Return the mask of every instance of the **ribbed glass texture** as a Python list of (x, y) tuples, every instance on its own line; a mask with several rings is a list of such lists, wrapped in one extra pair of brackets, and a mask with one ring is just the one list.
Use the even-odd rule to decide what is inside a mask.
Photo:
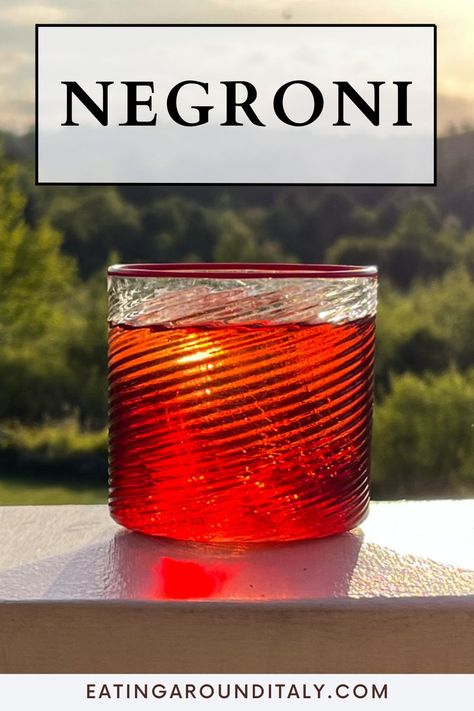
[(237, 265), (206, 265), (155, 267), (148, 265), (141, 271), (128, 266), (109, 269), (109, 383), (110, 505), (112, 516), (124, 527), (154, 535), (192, 541), (231, 542), (287, 541), (329, 535), (353, 528), (363, 519), (368, 505), (374, 338), (377, 283), (375, 269), (302, 266), (245, 269)]

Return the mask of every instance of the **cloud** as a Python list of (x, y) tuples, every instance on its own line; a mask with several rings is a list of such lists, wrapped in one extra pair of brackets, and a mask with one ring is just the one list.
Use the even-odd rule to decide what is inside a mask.
[(22, 68), (25, 67), (29, 68), (34, 60), (34, 56), (32, 52), (20, 51), (4, 51), (0, 50), (0, 77), (13, 75), (17, 72), (21, 72)]
[(51, 5), (29, 5), (12, 5), (0, 10), (0, 19), (15, 27), (31, 27), (36, 23), (55, 23), (64, 21), (68, 17), (68, 13), (65, 8)]
[[(34, 111), (28, 116), (26, 106), (20, 110), (15, 101), (30, 100), (34, 89), (33, 28), (34, 23), (70, 23), (185, 22), (285, 22), (291, 18), (291, 22), (374, 22), (373, 5), (354, 0), (238, 0), (121, 0), (44, 0), (0, 0), (0, 126), (16, 130), (33, 124)], [(474, 118), (474, 83), (472, 79), (472, 45), (474, 34), (474, 14), (472, 10), (472, 0), (459, 0), (449, 3), (444, 0), (415, 0), (411, 3), (401, 3), (397, 0), (386, 0), (378, 9), (377, 22), (438, 22), (439, 33), (439, 124), (442, 132), (450, 122), (460, 123)]]

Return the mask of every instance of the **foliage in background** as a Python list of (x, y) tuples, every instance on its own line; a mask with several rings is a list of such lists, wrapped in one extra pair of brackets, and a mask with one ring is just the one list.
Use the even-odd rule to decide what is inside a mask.
[(474, 450), (473, 446), (474, 368), (463, 374), (453, 369), (439, 375), (430, 374), (420, 378), (408, 372), (393, 379), (390, 392), (382, 402), (376, 406), (373, 465), (375, 486), (386, 495), (392, 497), (432, 497), (446, 495), (449, 481), (449, 491), (459, 494), (473, 494)]
[[(6, 141), (14, 153), (0, 162), (0, 502), (61, 500), (98, 501), (104, 496), (106, 477), (106, 324), (105, 266), (112, 261), (281, 261), (378, 263), (381, 274), (377, 353), (373, 472), (375, 494), (380, 498), (467, 495), (474, 494), (474, 206), (471, 175), (460, 180), (451, 152), (440, 144), (440, 182), (437, 189), (342, 188), (189, 188), (180, 190), (152, 187), (69, 187), (46, 188), (34, 187), (28, 140)], [(463, 136), (454, 136), (456, 151)]]

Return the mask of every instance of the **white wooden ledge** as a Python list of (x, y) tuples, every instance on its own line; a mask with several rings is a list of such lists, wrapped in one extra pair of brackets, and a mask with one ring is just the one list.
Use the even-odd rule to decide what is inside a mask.
[(166, 673), (259, 673), (332, 673), (474, 672), (474, 501), (373, 503), (369, 517), (356, 531), (328, 539), (284, 545), (248, 547), (198, 546), (158, 540), (125, 531), (112, 523), (105, 506), (0, 507), (0, 672)]

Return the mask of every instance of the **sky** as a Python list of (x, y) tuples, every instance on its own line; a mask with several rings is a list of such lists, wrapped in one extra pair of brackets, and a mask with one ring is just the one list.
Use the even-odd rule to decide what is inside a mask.
[(450, 125), (474, 124), (474, 0), (381, 0), (371, 2), (359, 0), (53, 0), (40, 2), (16, 0), (0, 0), (0, 127), (21, 133), (32, 127), (34, 122), (34, 23), (233, 23), (293, 22), (298, 23), (436, 23), (438, 27), (438, 121), (440, 132), (445, 132)]

